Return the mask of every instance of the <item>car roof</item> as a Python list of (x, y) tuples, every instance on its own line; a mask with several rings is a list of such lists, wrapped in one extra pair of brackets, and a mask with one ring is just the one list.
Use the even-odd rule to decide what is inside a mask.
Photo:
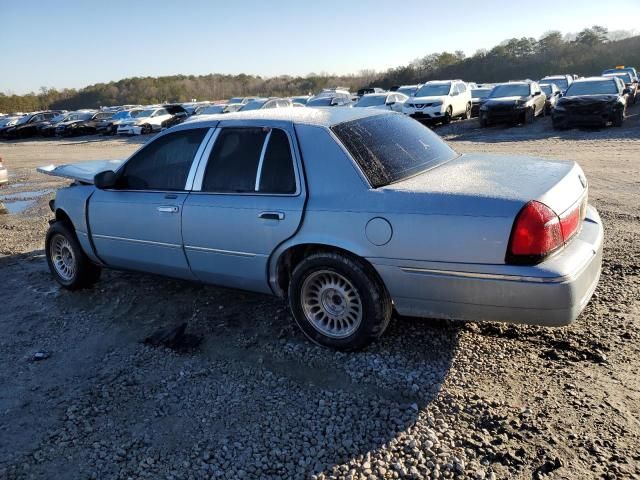
[(221, 121), (236, 120), (269, 120), (290, 122), (294, 124), (303, 124), (329, 127), (338, 124), (363, 118), (386, 114), (395, 114), (381, 110), (379, 111), (372, 109), (334, 107), (316, 108), (310, 107), (304, 108), (286, 107), (276, 109), (256, 110), (241, 112), (236, 112), (223, 114), (203, 115), (202, 119), (197, 121), (189, 122), (190, 127), (203, 126), (209, 126), (208, 123)]

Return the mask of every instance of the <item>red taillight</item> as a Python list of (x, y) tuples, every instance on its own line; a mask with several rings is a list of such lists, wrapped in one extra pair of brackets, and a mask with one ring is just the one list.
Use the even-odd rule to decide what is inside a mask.
[(551, 253), (560, 248), (578, 232), (583, 217), (582, 212), (582, 203), (578, 203), (560, 217), (550, 208), (541, 202), (531, 201), (525, 205), (516, 218), (512, 232), (507, 253), (507, 263), (530, 264), (538, 263)]

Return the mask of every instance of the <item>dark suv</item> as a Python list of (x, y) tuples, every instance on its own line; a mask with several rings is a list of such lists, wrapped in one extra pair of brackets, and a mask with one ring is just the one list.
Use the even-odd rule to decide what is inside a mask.
[(545, 112), (546, 95), (542, 91), (537, 83), (532, 81), (502, 83), (495, 86), (480, 108), (479, 117), (481, 126), (485, 127), (493, 123), (509, 123), (513, 124), (522, 123), (526, 124), (532, 123), (537, 116), (543, 116)]

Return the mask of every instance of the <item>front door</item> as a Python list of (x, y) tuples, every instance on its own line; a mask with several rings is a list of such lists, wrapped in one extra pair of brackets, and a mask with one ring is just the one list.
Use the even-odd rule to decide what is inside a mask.
[(284, 124), (281, 129), (257, 125), (252, 127), (228, 126), (217, 130), (214, 140), (204, 155), (194, 183), (194, 191), (189, 194), (183, 206), (183, 238), (185, 250), (192, 271), (202, 281), (231, 287), (264, 292), (269, 292), (267, 269), (269, 257), (276, 247), (295, 233), (301, 221), (305, 195), (299, 157), (292, 141), (294, 133)]
[(189, 279), (193, 277), (183, 250), (181, 230), (181, 218), (184, 202), (187, 197), (186, 186), (190, 169), (208, 129), (202, 128), (168, 133), (154, 140), (129, 159), (118, 172), (118, 182), (116, 188), (107, 190), (96, 190), (90, 199), (88, 216), (91, 234), (98, 257), (109, 266)]

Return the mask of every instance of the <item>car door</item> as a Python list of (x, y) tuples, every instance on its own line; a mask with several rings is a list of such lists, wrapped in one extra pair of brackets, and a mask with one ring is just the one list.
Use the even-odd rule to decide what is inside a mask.
[(275, 247), (296, 233), (302, 218), (306, 191), (302, 181), (300, 157), (294, 140), (295, 134), (290, 123), (284, 122), (261, 123), (230, 121), (218, 129), (204, 154), (194, 180), (194, 188), (185, 201), (183, 209), (183, 237), (186, 255), (193, 272), (200, 281), (237, 288), (269, 293), (267, 270), (269, 258)]
[(188, 177), (194, 163), (204, 148), (204, 139), (214, 132), (206, 128), (196, 128), (168, 133), (155, 139), (133, 155), (117, 172), (118, 179), (115, 188), (95, 191), (89, 201), (88, 219), (91, 235), (98, 257), (109, 266), (183, 278), (192, 278), (182, 244), (181, 225), (182, 206), (187, 196)]

